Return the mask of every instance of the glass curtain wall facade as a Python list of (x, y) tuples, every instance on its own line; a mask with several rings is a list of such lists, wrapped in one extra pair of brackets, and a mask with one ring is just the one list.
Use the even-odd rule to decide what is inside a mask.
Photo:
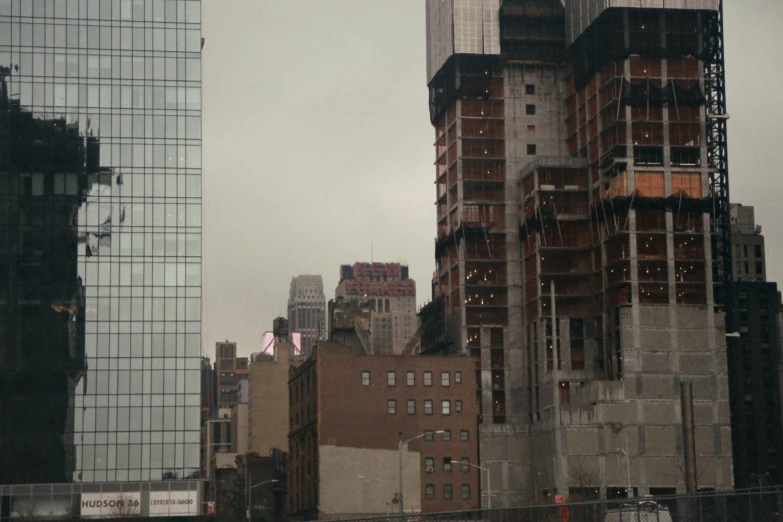
[(0, 484), (135, 481), (199, 478), (201, 322), (201, 0), (0, 0), (0, 65), (13, 64), (4, 71), (0, 160)]

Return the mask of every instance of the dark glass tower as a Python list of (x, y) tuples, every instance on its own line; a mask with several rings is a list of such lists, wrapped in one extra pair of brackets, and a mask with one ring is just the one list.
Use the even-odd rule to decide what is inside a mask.
[(79, 482), (117, 482), (199, 478), (201, 328), (201, 0), (0, 0), (0, 64), (5, 65), (0, 112), (0, 484)]

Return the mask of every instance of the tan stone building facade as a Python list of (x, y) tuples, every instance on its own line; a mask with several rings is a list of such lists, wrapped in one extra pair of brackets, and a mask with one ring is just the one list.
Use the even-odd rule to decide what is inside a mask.
[(401, 354), (419, 326), (416, 314), (416, 282), (408, 277), (408, 267), (397, 263), (357, 263), (341, 266), (340, 281), (335, 290), (335, 299), (353, 300), (372, 304), (372, 323), (370, 327), (372, 342), (371, 352), (380, 355)]
[(399, 511), (399, 504), (391, 504), (399, 489), (399, 441), (422, 436), (403, 447), (403, 497), (405, 512), (425, 512), (474, 509), (480, 507), (477, 440), (477, 410), (474, 360), (464, 357), (389, 356), (366, 355), (336, 343), (319, 342), (310, 358), (291, 373), (288, 385), (291, 402), (289, 444), (290, 461), (289, 484), (289, 513), (292, 518), (305, 520), (350, 515), (375, 515)]
[(262, 354), (255, 355), (249, 366), (248, 442), (248, 452), (257, 453), (261, 456), (268, 456), (274, 447), (285, 451), (288, 446), (288, 421), (289, 415), (288, 382), (289, 369), (292, 364), (291, 359), (292, 345), (284, 340), (276, 343), (270, 355)]

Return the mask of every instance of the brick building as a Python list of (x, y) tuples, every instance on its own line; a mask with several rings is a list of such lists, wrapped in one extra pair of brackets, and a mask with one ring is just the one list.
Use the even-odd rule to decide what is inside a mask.
[(399, 442), (423, 435), (403, 448), (404, 505), (406, 513), (472, 509), (480, 506), (477, 441), (477, 410), (475, 390), (475, 362), (467, 357), (383, 356), (366, 355), (336, 343), (319, 342), (312, 354), (300, 367), (291, 370), (289, 382), (290, 412), (289, 450), (290, 454), (289, 513), (293, 519), (327, 518), (338, 515), (370, 515), (399, 510), (399, 504), (389, 505), (399, 489)]

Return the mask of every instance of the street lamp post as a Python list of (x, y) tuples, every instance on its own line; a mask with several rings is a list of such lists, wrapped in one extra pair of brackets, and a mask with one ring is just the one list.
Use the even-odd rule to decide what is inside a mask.
[[(426, 435), (426, 432), (410, 439), (404, 441), (400, 440), (398, 447), (399, 459), (399, 497), (398, 495), (400, 510), (400, 514), (404, 514), (403, 491), (403, 455), (402, 450), (403, 446)], [(438, 430), (433, 433), (440, 434), (444, 433), (444, 430)]]
[(278, 478), (271, 480), (267, 480), (251, 486), (248, 480), (248, 488), (247, 490), (248, 494), (247, 498), (246, 515), (248, 521), (251, 520), (251, 516), (252, 504), (251, 499), (252, 489), (267, 484), (279, 482)]
[[(617, 448), (617, 452), (618, 451), (622, 452), (625, 456), (626, 460), (627, 476), (627, 498), (633, 498), (633, 491), (631, 486), (630, 463), (629, 455), (628, 451), (621, 448)], [(626, 447), (628, 446), (627, 435), (626, 436)]]
[[(490, 469), (486, 468), (473, 464), (469, 462), (460, 462), (460, 464), (466, 464), (473, 467), (483, 471), (487, 471), (487, 486), (488, 496), (487, 509), (491, 509), (491, 494)], [(451, 464), (454, 461), (450, 458), (447, 458), (443, 460)]]
[(365, 480), (370, 480), (381, 483), (385, 485), (385, 498), (386, 514), (388, 517), (390, 511), (389, 502), (389, 488), (390, 484), (387, 482), (371, 477), (367, 477), (362, 475), (358, 475), (358, 478)]
[(487, 488), (488, 494), (487, 509), (491, 509), (491, 488), (490, 469), (486, 468), (467, 462), (468, 465), (484, 471), (487, 473)]

